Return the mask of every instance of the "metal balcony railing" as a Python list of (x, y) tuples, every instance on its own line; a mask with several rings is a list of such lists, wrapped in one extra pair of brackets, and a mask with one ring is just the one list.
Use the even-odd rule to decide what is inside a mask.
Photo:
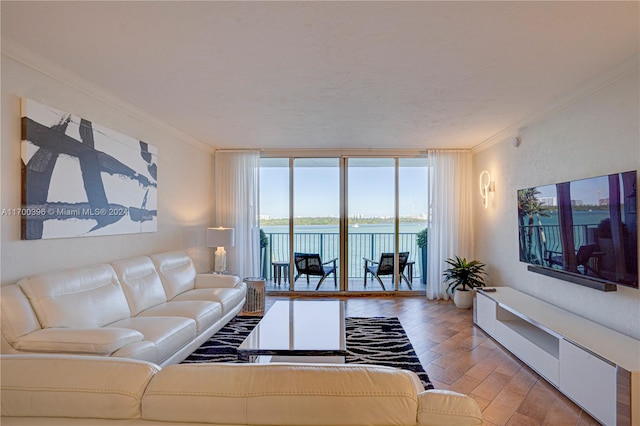
[[(348, 259), (348, 278), (364, 278), (364, 257), (374, 260), (379, 260), (381, 252), (394, 252), (394, 233), (353, 233), (348, 235), (347, 247)], [(339, 257), (339, 251), (340, 237), (339, 233), (295, 233), (294, 238), (294, 248), (296, 252), (313, 253), (319, 253), (323, 262)], [(273, 279), (273, 272), (272, 261), (289, 261), (289, 233), (265, 233), (269, 242), (266, 248), (266, 267), (263, 271), (267, 279)], [(409, 261), (416, 261), (413, 270), (414, 277), (422, 276), (420, 258), (422, 249), (417, 246), (416, 233), (399, 233), (399, 252), (409, 251)]]
[[(528, 262), (542, 264), (544, 260), (549, 252), (562, 253), (562, 247), (560, 231), (560, 225), (525, 225), (519, 227), (520, 245), (521, 255), (529, 256)], [(583, 245), (596, 242), (595, 239), (596, 224), (585, 224), (583, 225), (574, 225), (573, 229), (574, 247), (576, 251)]]

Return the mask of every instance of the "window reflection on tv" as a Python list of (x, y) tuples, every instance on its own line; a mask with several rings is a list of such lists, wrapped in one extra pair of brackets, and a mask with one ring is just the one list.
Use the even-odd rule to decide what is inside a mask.
[(518, 190), (519, 252), (521, 261), (546, 268), (558, 270), (596, 280), (634, 287), (638, 288), (638, 233), (637, 170), (609, 175)]

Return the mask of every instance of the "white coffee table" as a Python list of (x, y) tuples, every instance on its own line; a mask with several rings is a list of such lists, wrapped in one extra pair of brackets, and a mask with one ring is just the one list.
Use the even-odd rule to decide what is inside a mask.
[(346, 354), (344, 302), (340, 301), (328, 300), (288, 300), (286, 301), (276, 301), (260, 322), (238, 348), (238, 358), (245, 361), (262, 363), (269, 362), (306, 362), (329, 363), (344, 363)]

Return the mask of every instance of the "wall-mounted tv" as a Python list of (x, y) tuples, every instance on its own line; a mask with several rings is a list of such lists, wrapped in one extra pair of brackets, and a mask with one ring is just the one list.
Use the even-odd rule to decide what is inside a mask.
[(615, 291), (617, 284), (638, 288), (638, 208), (637, 193), (638, 175), (637, 171), (624, 172), (555, 184), (522, 189), (517, 191), (519, 234), (519, 251), (520, 261), (528, 263), (531, 271), (558, 278), (606, 291)]

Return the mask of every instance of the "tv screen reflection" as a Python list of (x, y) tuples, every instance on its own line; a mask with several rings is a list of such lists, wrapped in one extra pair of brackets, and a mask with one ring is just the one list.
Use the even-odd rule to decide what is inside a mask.
[(622, 285), (638, 287), (638, 254), (637, 171), (614, 174), (543, 186), (522, 189), (518, 191), (519, 248), (520, 260), (527, 263)]

